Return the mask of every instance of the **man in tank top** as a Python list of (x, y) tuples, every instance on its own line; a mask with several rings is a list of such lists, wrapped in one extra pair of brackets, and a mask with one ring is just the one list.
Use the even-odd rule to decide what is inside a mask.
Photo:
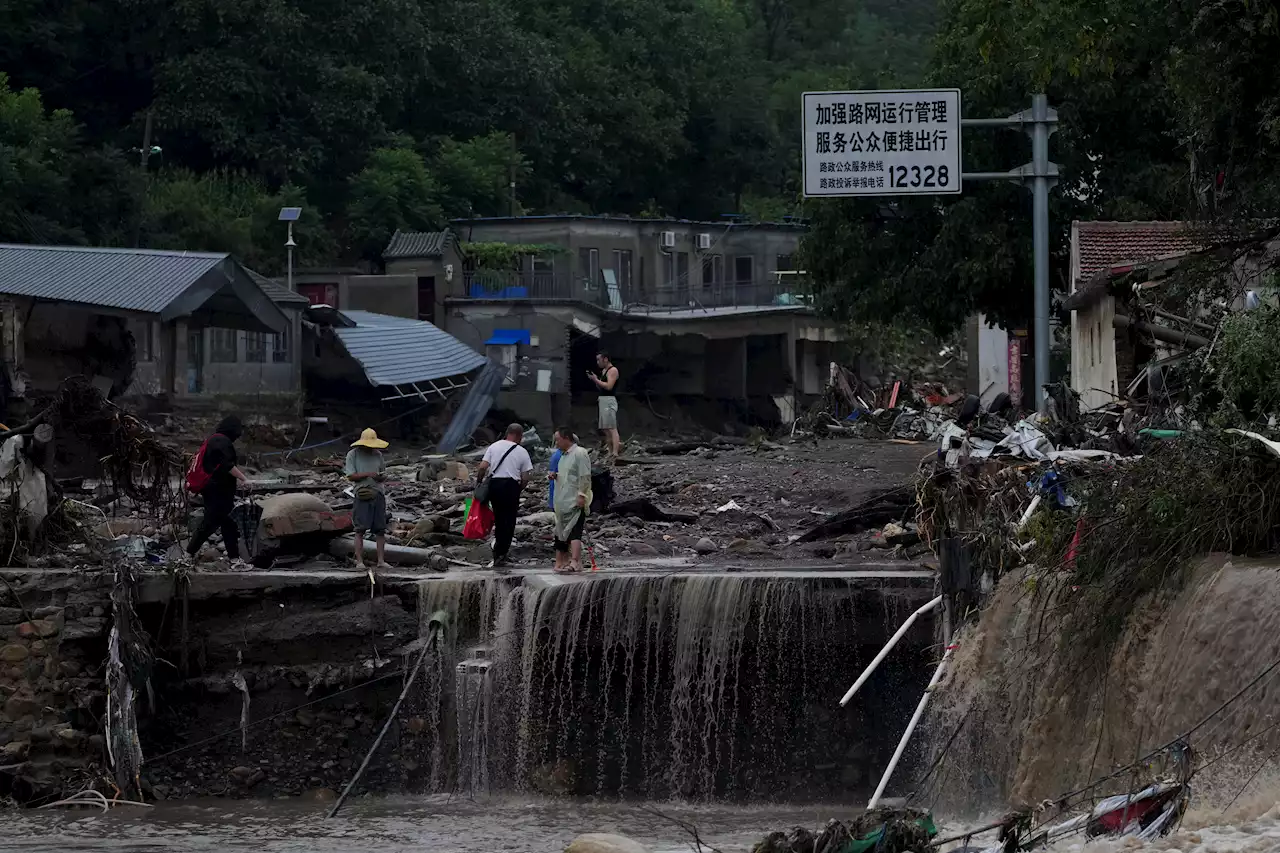
[(617, 398), (619, 379), (619, 372), (617, 367), (613, 365), (607, 353), (601, 350), (597, 355), (598, 374), (587, 371), (588, 376), (600, 392), (598, 407), (599, 417), (598, 429), (604, 433), (610, 447), (611, 455), (615, 458), (621, 454), (621, 444), (617, 424), (618, 403)]

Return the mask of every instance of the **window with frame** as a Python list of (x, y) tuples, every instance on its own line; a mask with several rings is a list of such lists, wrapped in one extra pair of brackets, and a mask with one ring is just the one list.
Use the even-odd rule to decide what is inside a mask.
[(674, 289), (676, 282), (676, 261), (674, 252), (665, 252), (663, 255), (663, 277), (662, 286), (666, 289)]
[(266, 342), (266, 334), (261, 332), (245, 332), (245, 360), (249, 363), (265, 363), (267, 359), (266, 354), (267, 347)]
[(600, 254), (598, 249), (592, 248), (580, 248), (579, 253), (579, 273), (590, 288), (598, 287), (600, 283)]
[(292, 326), (286, 326), (284, 332), (273, 335), (272, 352), (272, 359), (273, 363), (290, 363), (292, 360)]
[(793, 254), (780, 254), (776, 256), (776, 262), (775, 269), (778, 271), (795, 271)]
[(505, 370), (502, 383), (504, 388), (515, 386), (518, 375), (518, 368), (517, 345), (513, 344), (491, 344), (486, 347), (486, 355), (492, 360), (502, 364)]
[(633, 258), (631, 250), (614, 250), (613, 255), (614, 269), (617, 283), (622, 293), (629, 293), (632, 280), (632, 272)]
[(735, 284), (750, 284), (754, 278), (754, 256), (736, 256), (734, 260), (734, 276)]
[(723, 255), (709, 255), (702, 258), (702, 285), (706, 290), (723, 284)]
[(689, 252), (677, 252), (676, 283), (678, 289), (686, 290), (690, 283)]
[(239, 334), (236, 330), (216, 328), (210, 328), (210, 363), (233, 363), (237, 362)]

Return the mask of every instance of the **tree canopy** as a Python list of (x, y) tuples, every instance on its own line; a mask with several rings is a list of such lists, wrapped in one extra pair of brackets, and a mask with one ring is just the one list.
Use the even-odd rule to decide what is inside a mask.
[[(1053, 284), (1064, 289), (1069, 268), (1069, 224), (1074, 219), (1234, 219), (1273, 216), (1280, 194), (1280, 99), (1275, 64), (1266, 60), (1280, 45), (1280, 14), (1273, 5), (1237, 0), (1102, 0), (1088, 4), (1063, 0), (1011, 4), (997, 0), (943, 0), (935, 48), (923, 81), (962, 89), (966, 116), (1003, 116), (1029, 107), (1031, 93), (1046, 92), (1062, 120), (1049, 152), (1062, 171), (1060, 185), (1051, 195)], [(975, 309), (1012, 324), (1026, 324), (1031, 313), (1032, 281), (1029, 193), (1011, 184), (969, 184), (959, 199), (841, 200), (809, 204), (813, 232), (806, 242), (806, 265), (821, 287), (817, 301), (837, 317), (924, 322), (938, 331), (952, 330)], [(1030, 160), (1030, 143), (1022, 132), (976, 131), (965, 135), (965, 166), (972, 171), (1008, 170)]]
[(271, 214), (284, 197), (307, 211), (295, 231), (304, 264), (375, 259), (394, 229), (437, 229), (455, 217), (531, 212), (585, 212), (713, 218), (746, 210), (769, 215), (798, 212), (798, 94), (810, 87), (893, 85), (920, 77), (932, 37), (935, 0), (436, 0), (121, 0), (117, 2), (12, 0), (0, 38), (0, 212), (0, 240), (117, 244), (233, 251), (268, 273), (281, 267), (283, 237)]

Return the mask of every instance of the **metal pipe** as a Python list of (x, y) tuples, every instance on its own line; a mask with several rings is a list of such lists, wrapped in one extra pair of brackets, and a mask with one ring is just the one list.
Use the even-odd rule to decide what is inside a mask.
[(1120, 329), (1134, 328), (1151, 335), (1156, 340), (1192, 349), (1207, 347), (1211, 342), (1202, 336), (1141, 321), (1134, 321), (1130, 316), (1117, 314), (1113, 318), (1113, 327)]
[(441, 611), (435, 611), (429, 620), (428, 629), (431, 633), (387, 719), (355, 774), (345, 787), (326, 818), (331, 818), (335, 816), (365, 771), (391, 725), (396, 720), (401, 704), (413, 685), (429, 652), (438, 644), (440, 634), (445, 630), (448, 616)]
[(1050, 131), (1047, 94), (1035, 94), (1032, 103), (1033, 225), (1034, 301), (1035, 402), (1038, 411), (1044, 413), (1046, 409), (1046, 397), (1045, 386), (1049, 385), (1050, 331), (1049, 249), (1049, 212), (1048, 208), (1049, 176), (1048, 144)]
[(910, 738), (918, 724), (928, 703), (932, 692), (940, 681), (946, 665), (956, 647), (954, 644), (948, 646), (920, 700), (910, 721), (898, 744), (897, 748), (884, 772), (877, 788), (867, 806), (868, 810), (875, 808), (881, 798)]
[(943, 600), (943, 596), (939, 595), (909, 616), (866, 668), (838, 703), (842, 707), (846, 705), (913, 624), (917, 618), (940, 605)]

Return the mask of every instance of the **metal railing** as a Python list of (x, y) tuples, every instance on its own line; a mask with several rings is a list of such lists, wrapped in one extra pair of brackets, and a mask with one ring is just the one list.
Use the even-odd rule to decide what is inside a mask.
[(579, 277), (561, 274), (514, 271), (465, 271), (459, 284), (455, 284), (450, 296), (456, 299), (562, 299), (633, 312), (736, 308), (776, 306), (797, 306), (809, 304), (803, 282), (792, 276), (780, 282), (776, 277), (736, 282), (724, 282), (705, 285), (701, 282), (641, 289), (634, 284), (617, 286), (612, 292), (605, 285), (591, 286)]
[(575, 281), (568, 276), (554, 273), (515, 271), (497, 271), (480, 270), (463, 272), (460, 289), (455, 287), (454, 297), (469, 299), (580, 299), (584, 296), (583, 288), (575, 286)]

